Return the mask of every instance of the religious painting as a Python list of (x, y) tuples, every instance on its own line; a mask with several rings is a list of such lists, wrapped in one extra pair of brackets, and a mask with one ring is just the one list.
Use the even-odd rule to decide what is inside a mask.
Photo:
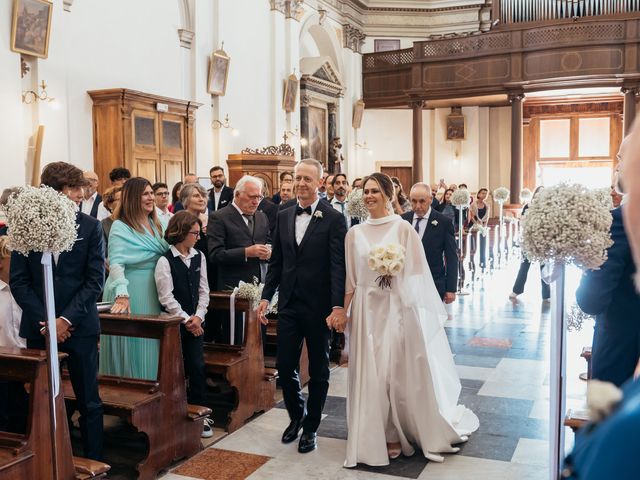
[(309, 137), (308, 141), (310, 157), (319, 160), (326, 169), (327, 166), (327, 112), (324, 108), (313, 106), (309, 106), (308, 114), (309, 122)]
[(230, 57), (222, 50), (217, 50), (212, 55), (210, 62), (208, 85), (208, 92), (214, 95), (223, 96), (225, 95), (229, 71)]
[(465, 121), (465, 117), (460, 113), (456, 113), (452, 112), (451, 114), (447, 116), (447, 122), (446, 126), (447, 140), (464, 140), (466, 135)]
[(400, 39), (374, 39), (374, 51), (379, 52), (399, 50), (401, 45)]
[(285, 81), (283, 100), (283, 109), (287, 112), (291, 112), (295, 111), (295, 109), (299, 83), (297, 77), (292, 73)]
[(11, 50), (15, 52), (22, 53), (42, 58), (47, 58), (48, 52), (51, 23), (53, 4), (48, 0), (14, 0), (11, 42)]
[(354, 107), (352, 121), (352, 126), (354, 129), (358, 129), (361, 127), (365, 106), (365, 102), (361, 99), (354, 104)]

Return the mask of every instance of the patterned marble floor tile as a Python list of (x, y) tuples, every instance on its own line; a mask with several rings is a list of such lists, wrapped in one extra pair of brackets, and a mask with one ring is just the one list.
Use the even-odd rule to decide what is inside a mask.
[(490, 368), (495, 368), (502, 359), (498, 357), (484, 356), (454, 353), (454, 360), (455, 364), (475, 367)]
[(549, 465), (548, 461), (549, 455), (549, 446), (548, 441), (525, 438), (521, 438), (512, 457), (511, 462), (516, 463), (545, 467)]
[(522, 383), (533, 384), (542, 386), (545, 378), (549, 370), (548, 362), (525, 359), (502, 358), (487, 380), (490, 382)]
[(473, 480), (480, 479), (503, 480), (546, 480), (546, 473), (541, 473), (538, 469), (524, 465), (514, 465), (508, 462), (502, 461), (467, 457), (459, 455), (448, 455), (443, 463), (429, 463), (417, 480)]
[(464, 365), (456, 365), (456, 367), (458, 374), (461, 379), (467, 379), (484, 381), (487, 380), (494, 370), (493, 368), (489, 368), (479, 367)]
[(528, 400), (535, 400), (540, 398), (544, 398), (547, 393), (548, 389), (540, 385), (522, 382), (518, 382), (486, 381), (480, 390), (479, 395), (510, 398)]

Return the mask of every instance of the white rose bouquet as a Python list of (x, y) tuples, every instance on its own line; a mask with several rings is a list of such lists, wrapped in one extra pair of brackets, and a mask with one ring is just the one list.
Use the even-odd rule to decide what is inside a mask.
[(499, 203), (503, 203), (507, 201), (509, 199), (510, 193), (509, 189), (505, 187), (499, 187), (494, 190), (493, 195), (495, 201)]
[(363, 195), (363, 189), (357, 188), (351, 191), (347, 197), (346, 211), (349, 216), (357, 218), (361, 220), (365, 220), (369, 216), (369, 212), (364, 202)]
[(609, 231), (612, 221), (611, 212), (594, 193), (581, 185), (563, 183), (543, 190), (533, 199), (522, 220), (522, 248), (525, 255), (531, 262), (573, 263), (581, 268), (597, 269), (607, 260), (607, 250), (612, 244)]
[(459, 208), (468, 208), (470, 204), (471, 200), (471, 195), (467, 189), (456, 189), (451, 196), (451, 204)]
[(391, 243), (384, 246), (376, 246), (369, 252), (368, 267), (380, 275), (375, 279), (381, 289), (390, 288), (392, 278), (403, 270), (405, 259), (405, 248), (400, 245)]
[(77, 205), (66, 196), (47, 186), (39, 187), (27, 186), (21, 188), (20, 192), (11, 196), (3, 209), (7, 219), (9, 243), (11, 249), (27, 256), (31, 251), (57, 253), (71, 250), (77, 237), (77, 228), (76, 219)]

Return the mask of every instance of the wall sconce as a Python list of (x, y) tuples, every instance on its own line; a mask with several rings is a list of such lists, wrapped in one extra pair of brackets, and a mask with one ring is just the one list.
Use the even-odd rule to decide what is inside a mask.
[(362, 144), (360, 143), (355, 143), (355, 145), (356, 149), (360, 149), (366, 151), (367, 153), (367, 155), (372, 156), (373, 154), (373, 150), (372, 150), (367, 146), (367, 142), (365, 140)]
[(32, 90), (24, 91), (22, 93), (22, 103), (29, 104), (36, 103), (40, 101), (50, 103), (52, 108), (57, 108), (58, 104), (54, 97), (50, 97), (46, 90), (47, 86), (43, 79), (40, 85), (40, 93)]
[(234, 136), (238, 136), (240, 132), (236, 129), (232, 127), (231, 126), (229, 122), (229, 116), (227, 113), (226, 115), (223, 122), (217, 119), (213, 120), (212, 125), (214, 129), (221, 129), (219, 128), (231, 129), (231, 134)]

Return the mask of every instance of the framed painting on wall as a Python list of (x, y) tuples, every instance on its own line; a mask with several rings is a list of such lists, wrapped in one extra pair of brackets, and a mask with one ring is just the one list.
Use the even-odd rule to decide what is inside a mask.
[(299, 82), (296, 76), (292, 73), (285, 81), (283, 99), (283, 109), (287, 112), (291, 112), (295, 111), (296, 102), (297, 98)]
[(320, 161), (325, 168), (327, 167), (327, 113), (326, 109), (312, 105), (308, 107), (309, 109), (309, 140), (309, 153), (310, 157)]
[(10, 47), (12, 51), (47, 59), (50, 34), (53, 4), (48, 0), (14, 0), (13, 9), (13, 16), (11, 38), (11, 45)]
[(466, 135), (466, 131), (465, 118), (461, 113), (452, 113), (447, 116), (446, 140), (464, 140)]
[(223, 96), (225, 95), (229, 71), (230, 58), (224, 50), (217, 50), (211, 56), (208, 80), (208, 92), (214, 95)]
[(401, 44), (400, 39), (374, 39), (374, 52), (380, 52), (389, 51), (400, 50)]

